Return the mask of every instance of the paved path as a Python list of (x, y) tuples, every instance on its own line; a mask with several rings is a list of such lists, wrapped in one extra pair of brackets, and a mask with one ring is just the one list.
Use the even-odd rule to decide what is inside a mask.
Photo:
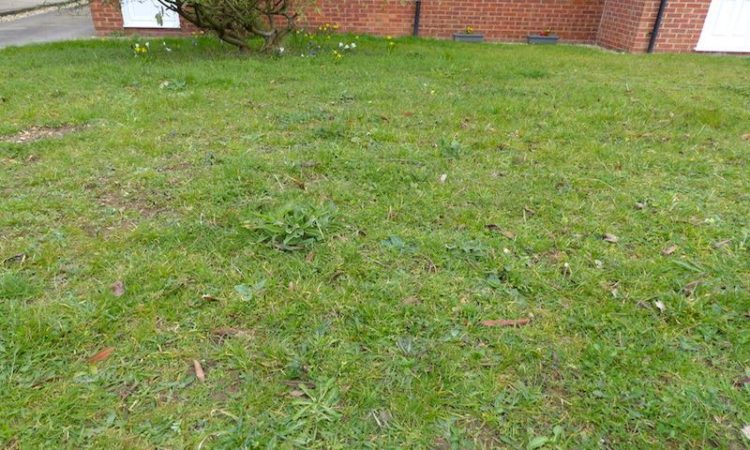
[(20, 11), (50, 6), (54, 6), (62, 3), (66, 3), (66, 0), (0, 0), (0, 14), (13, 12), (14, 11)]
[(44, 13), (7, 21), (0, 22), (0, 48), (15, 45), (21, 45), (29, 43), (47, 42), (89, 37), (94, 36), (94, 29), (88, 6), (67, 9), (57, 9)]

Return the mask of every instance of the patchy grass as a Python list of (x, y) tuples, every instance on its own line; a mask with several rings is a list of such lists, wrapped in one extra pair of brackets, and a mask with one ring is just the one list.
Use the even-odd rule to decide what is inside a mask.
[[(242, 448), (246, 447), (395, 448), (547, 447), (552, 448), (741, 448), (749, 443), (739, 430), (750, 421), (750, 224), (750, 140), (750, 63), (749, 59), (690, 55), (618, 55), (587, 48), (480, 45), (361, 38), (355, 52), (314, 57), (244, 58), (212, 41), (168, 41), (171, 53), (157, 46), (147, 58), (134, 57), (130, 41), (81, 42), (0, 50), (0, 259), (0, 370), (0, 446), (26, 448)], [(195, 378), (193, 359), (205, 370), (204, 383)], [(13, 139), (36, 130), (50, 131), (34, 139)]]

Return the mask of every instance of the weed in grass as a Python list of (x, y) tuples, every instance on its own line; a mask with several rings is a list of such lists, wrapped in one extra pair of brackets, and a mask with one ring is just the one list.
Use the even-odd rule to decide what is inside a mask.
[(252, 218), (244, 223), (244, 227), (251, 230), (258, 242), (265, 243), (281, 250), (290, 251), (303, 249), (326, 239), (328, 230), (333, 227), (333, 222), (335, 215), (335, 208), (331, 205), (320, 207), (290, 203), (281, 207), (262, 213), (253, 213)]
[(449, 140), (445, 138), (441, 138), (437, 145), (439, 152), (441, 156), (450, 159), (455, 159), (461, 156), (463, 149), (462, 145), (457, 139), (453, 139)]
[(266, 279), (262, 279), (256, 283), (252, 287), (245, 284), (239, 284), (234, 287), (235, 292), (239, 295), (242, 300), (247, 301), (251, 301), (264, 291), (266, 284)]

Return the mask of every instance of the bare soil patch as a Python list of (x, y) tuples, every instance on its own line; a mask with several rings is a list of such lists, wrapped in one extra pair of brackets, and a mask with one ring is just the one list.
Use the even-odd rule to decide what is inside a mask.
[(13, 135), (4, 136), (0, 137), (0, 142), (7, 143), (20, 144), (33, 142), (45, 139), (60, 138), (72, 132), (80, 131), (83, 127), (82, 126), (66, 125), (58, 127), (42, 127), (34, 126), (19, 132)]

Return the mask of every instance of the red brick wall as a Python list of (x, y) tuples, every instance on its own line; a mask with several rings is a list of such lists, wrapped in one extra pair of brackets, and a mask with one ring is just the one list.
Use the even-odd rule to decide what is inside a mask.
[(123, 21), (122, 14), (118, 0), (90, 0), (90, 7), (93, 23), (97, 34), (101, 36), (109, 35), (114, 33), (135, 34), (145, 36), (153, 36), (182, 35), (189, 34), (198, 30), (191, 24), (180, 18), (181, 29), (145, 28), (123, 28)]
[[(528, 34), (551, 30), (567, 42), (596, 43), (604, 47), (633, 52), (641, 52), (647, 49), (660, 0), (423, 0), (420, 32), (422, 36), (446, 38), (468, 26), (485, 35), (488, 40), (522, 41)], [(412, 34), (415, 0), (317, 0), (317, 5), (311, 8), (302, 22), (303, 27), (315, 28), (326, 23), (340, 25), (340, 31), (398, 36)], [(656, 47), (656, 51), (688, 52), (693, 50), (698, 41), (711, 0), (670, 0)], [(129, 28), (123, 29), (121, 11), (117, 0), (91, 0), (91, 12), (98, 35), (117, 33), (151, 35), (186, 34), (196, 30), (192, 25), (182, 20), (182, 30)]]
[[(660, 0), (606, 0), (596, 43), (604, 47), (632, 52), (643, 52), (647, 50), (651, 35), (658, 11)], [(655, 50), (673, 52), (692, 52), (699, 39), (711, 0), (670, 0), (665, 11)]]
[(711, 0), (670, 0), (667, 7), (655, 50), (661, 52), (689, 52), (693, 51), (699, 40), (710, 5)]
[[(566, 41), (591, 43), (595, 42), (602, 11), (604, 0), (423, 0), (420, 36), (447, 38), (470, 26), (490, 40), (523, 41), (528, 34), (541, 32), (550, 29)], [(407, 35), (412, 33), (415, 4), (413, 0), (318, 0), (317, 5), (309, 11), (304, 23), (310, 27), (316, 27), (325, 23), (338, 24), (345, 31), (383, 35)]]

